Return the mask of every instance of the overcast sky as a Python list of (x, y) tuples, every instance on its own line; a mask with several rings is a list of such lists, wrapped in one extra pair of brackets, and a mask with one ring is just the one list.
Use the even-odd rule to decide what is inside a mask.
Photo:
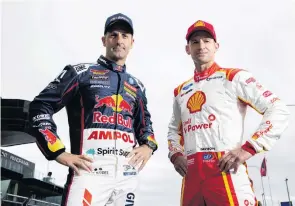
[[(105, 51), (101, 41), (105, 20), (108, 16), (118, 12), (126, 14), (133, 19), (135, 31), (135, 45), (127, 61), (128, 72), (141, 79), (147, 89), (148, 105), (154, 124), (155, 135), (159, 144), (159, 149), (147, 165), (140, 175), (141, 183), (139, 190), (137, 205), (179, 206), (181, 178), (174, 170), (167, 157), (168, 152), (166, 138), (168, 124), (172, 110), (173, 89), (178, 85), (192, 76), (194, 67), (190, 57), (186, 55), (184, 48), (186, 43), (185, 36), (187, 28), (198, 19), (211, 22), (215, 27), (220, 47), (216, 60), (219, 66), (249, 69), (259, 81), (275, 93), (288, 104), (295, 104), (294, 89), (295, 85), (294, 64), (295, 32), (295, 0), (256, 0), (238, 1), (234, 0), (186, 1), (151, 0), (145, 1), (114, 0), (110, 1), (87, 0), (73, 1), (63, 0), (20, 1), (2, 1), (1, 26), (1, 97), (31, 100), (52, 80), (59, 74), (65, 65), (86, 62), (94, 62)], [(271, 205), (269, 183), (271, 188), (274, 204), (278, 206), (278, 201), (288, 201), (284, 178), (288, 178), (291, 199), (295, 202), (295, 107), (290, 107), (291, 114), (289, 127), (272, 150), (265, 154), (257, 155), (248, 161), (250, 174), (254, 182), (254, 188), (257, 196), (261, 201), (261, 181), (259, 171), (262, 159), (266, 154), (270, 183), (267, 178), (263, 178), (268, 205)], [(34, 144), (4, 149), (36, 163), (36, 169), (46, 174), (48, 167), (60, 184), (64, 184), (68, 169), (53, 162), (48, 163)], [(69, 143), (67, 119), (64, 109), (53, 117), (58, 126), (58, 133), (69, 150)], [(262, 117), (249, 108), (246, 120), (245, 140), (249, 138), (260, 122)]]

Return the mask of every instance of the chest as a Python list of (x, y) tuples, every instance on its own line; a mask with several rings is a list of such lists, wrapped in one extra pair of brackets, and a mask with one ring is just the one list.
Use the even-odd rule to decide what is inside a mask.
[(84, 76), (80, 87), (80, 91), (82, 98), (87, 105), (83, 105), (89, 108), (99, 109), (102, 108), (108, 108), (118, 112), (125, 111), (128, 113), (133, 113), (133, 110), (137, 101), (139, 90), (135, 80), (126, 73), (120, 73), (107, 70), (90, 70), (89, 74)]
[(224, 107), (230, 107), (230, 105), (236, 102), (237, 98), (235, 97), (235, 93), (232, 87), (231, 82), (226, 79), (224, 74), (216, 74), (218, 75), (211, 76), (203, 80), (196, 82), (192, 80), (188, 85), (191, 85), (188, 87), (183, 87), (181, 91), (178, 99), (180, 107), (182, 114), (193, 113), (198, 113), (202, 111), (217, 111)]

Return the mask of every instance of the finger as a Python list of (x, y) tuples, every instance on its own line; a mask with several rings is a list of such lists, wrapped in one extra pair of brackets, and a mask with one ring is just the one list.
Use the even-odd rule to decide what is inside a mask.
[(224, 161), (224, 159), (228, 158), (228, 157), (230, 154), (230, 152), (226, 153), (219, 159), (219, 161), (218, 165), (220, 165), (220, 163)]
[(148, 160), (146, 160), (148, 159), (144, 160), (138, 170), (139, 171), (141, 171), (144, 167), (146, 164)]
[(92, 164), (90, 162), (84, 161), (84, 163), (87, 167), (89, 172), (91, 172), (93, 168), (92, 169)]
[(133, 166), (139, 157), (139, 154), (135, 154), (129, 161), (128, 163)]
[(81, 155), (78, 157), (89, 162), (93, 162), (93, 159), (92, 158), (87, 156), (88, 155)]
[(184, 172), (186, 171), (182, 171), (184, 170), (180, 167), (176, 167), (178, 168), (175, 168), (178, 173), (183, 177), (184, 177), (186, 173)]
[(183, 164), (182, 167), (181, 167), (184, 172), (185, 176), (187, 174), (187, 170), (188, 170), (187, 164)]
[(135, 167), (142, 162), (143, 162), (144, 158), (141, 156), (139, 157), (137, 157), (139, 158), (135, 160), (137, 161), (135, 161), (133, 166)]
[(188, 161), (184, 160), (179, 163), (179, 167), (180, 167), (186, 175), (187, 172), (187, 162)]
[(228, 161), (233, 157), (231, 155), (227, 155), (226, 157), (222, 159), (219, 163), (220, 163), (219, 166), (220, 170), (223, 171), (224, 171)]
[(74, 164), (70, 164), (69, 167), (74, 170), (75, 173), (80, 176), (80, 174), (79, 170)]
[(87, 166), (85, 161), (81, 159), (82, 160), (77, 163), (77, 164), (79, 167), (80, 168), (86, 171), (91, 172), (91, 171)]
[(231, 168), (232, 169), (233, 164), (234, 166), (234, 162), (231, 158), (229, 161), (228, 160), (223, 170), (224, 172), (228, 172)]
[(133, 156), (134, 154), (135, 156), (136, 149), (134, 149), (130, 152), (129, 153), (127, 156), (127, 158), (129, 158)]

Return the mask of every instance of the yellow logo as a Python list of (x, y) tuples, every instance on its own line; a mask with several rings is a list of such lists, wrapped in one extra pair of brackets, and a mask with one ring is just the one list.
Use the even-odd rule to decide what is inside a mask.
[(204, 22), (199, 20), (199, 21), (196, 22), (194, 26), (195, 27), (205, 27), (205, 23)]
[(44, 135), (46, 140), (48, 143), (47, 145), (50, 151), (55, 152), (60, 149), (64, 148), (64, 146), (60, 140), (47, 128), (46, 129), (42, 130), (44, 129), (39, 129), (40, 132)]
[(148, 138), (147, 139), (157, 145), (158, 145), (153, 135), (152, 136), (148, 136)]
[(94, 108), (98, 108), (103, 106), (110, 107), (115, 111), (120, 112), (123, 110), (132, 114), (133, 107), (132, 106), (130, 103), (123, 99), (123, 97), (119, 94), (120, 95), (115, 95), (103, 97), (104, 98), (99, 98), (99, 96), (96, 96), (96, 104), (94, 107)]
[(187, 108), (189, 109), (190, 113), (193, 113), (201, 111), (203, 105), (206, 101), (206, 97), (204, 93), (202, 91), (198, 91), (194, 93), (189, 99), (187, 103)]

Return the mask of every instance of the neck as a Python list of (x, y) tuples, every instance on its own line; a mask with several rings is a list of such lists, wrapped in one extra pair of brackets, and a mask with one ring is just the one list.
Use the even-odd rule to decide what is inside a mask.
[(125, 58), (123, 59), (115, 59), (107, 55), (105, 55), (105, 58), (111, 61), (120, 66), (124, 66), (125, 64), (126, 59)]
[(195, 66), (195, 71), (198, 72), (202, 72), (206, 70), (211, 67), (214, 63), (214, 60), (211, 61), (206, 63), (201, 64), (197, 62), (194, 62)]

